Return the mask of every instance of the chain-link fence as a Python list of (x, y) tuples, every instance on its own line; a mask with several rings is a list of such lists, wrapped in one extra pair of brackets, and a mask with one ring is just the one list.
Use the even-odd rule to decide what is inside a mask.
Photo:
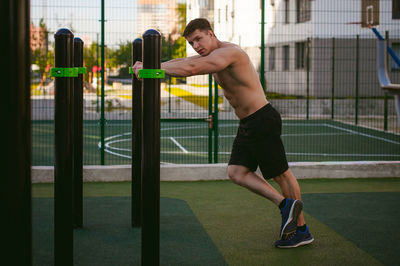
[[(392, 50), (400, 56), (400, 9), (398, 1), (384, 0), (377, 1), (353, 0), (257, 0), (243, 1), (193, 0), (81, 1), (31, 0), (32, 98), (32, 121), (33, 165), (52, 165), (54, 140), (54, 82), (49, 76), (49, 70), (54, 64), (54, 33), (65, 26), (84, 41), (84, 64), (88, 69), (84, 82), (84, 164), (129, 164), (131, 159), (131, 122), (132, 96), (131, 77), (127, 69), (131, 64), (131, 42), (149, 28), (156, 28), (163, 36), (162, 61), (196, 54), (181, 35), (187, 22), (194, 18), (205, 17), (210, 21), (219, 40), (236, 43), (247, 52), (256, 70), (265, 74), (261, 81), (265, 88), (267, 98), (283, 117), (283, 141), (290, 161), (400, 160), (400, 129), (392, 96), (381, 90), (377, 76), (376, 38), (365, 22), (374, 25), (388, 41)], [(223, 96), (223, 92), (208, 75), (185, 78), (167, 77), (161, 85), (161, 161), (165, 163), (194, 163), (227, 162), (238, 123), (232, 108)], [(400, 67), (389, 56), (388, 61), (389, 76), (393, 83), (400, 83)], [(100, 146), (102, 132), (104, 132), (104, 147)], [(101, 69), (103, 58), (105, 69)]]

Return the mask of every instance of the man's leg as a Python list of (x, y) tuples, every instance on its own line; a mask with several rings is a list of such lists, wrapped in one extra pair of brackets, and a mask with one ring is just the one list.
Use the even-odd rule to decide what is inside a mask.
[[(297, 222), (297, 227), (296, 231), (292, 234), (275, 242), (275, 246), (281, 248), (292, 248), (313, 243), (314, 239), (311, 234), (308, 227), (305, 222), (302, 210), (298, 217)], [(293, 174), (290, 169), (289, 169), (282, 174), (273, 179), (278, 183), (285, 198), (290, 198), (298, 200), (301, 200), (301, 196), (300, 187), (297, 180)]]
[(284, 198), (280, 193), (265, 180), (254, 172), (250, 171), (247, 167), (239, 165), (228, 165), (228, 175), (232, 182), (244, 187), (257, 194), (270, 200), (277, 206), (281, 203)]
[[(297, 200), (301, 200), (301, 194), (300, 187), (297, 181), (297, 180), (289, 168), (287, 171), (273, 179), (277, 182), (281, 189), (282, 193), (285, 198), (289, 198)], [(297, 221), (297, 225), (302, 227), (305, 223), (303, 212), (301, 212)]]
[(280, 232), (280, 237), (285, 236), (292, 233), (296, 230), (297, 224), (296, 220), (302, 208), (302, 202), (288, 198), (286, 199), (273, 187), (263, 178), (251, 171), (246, 167), (238, 165), (228, 165), (228, 175), (233, 182), (244, 187), (257, 194), (270, 200), (277, 206), (281, 209), (282, 221)]

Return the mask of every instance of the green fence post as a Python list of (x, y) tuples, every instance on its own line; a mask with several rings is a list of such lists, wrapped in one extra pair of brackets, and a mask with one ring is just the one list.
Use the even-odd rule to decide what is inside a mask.
[(306, 119), (309, 120), (309, 100), (309, 83), (310, 65), (310, 38), (307, 38), (306, 56), (306, 70), (307, 74), (306, 81), (306, 105), (307, 111), (306, 109), (307, 114), (306, 115)]
[[(172, 81), (170, 74), (168, 77), (168, 82), (169, 80), (168, 85), (169, 85), (168, 88), (168, 93), (169, 91), (168, 98), (168, 111), (170, 114), (171, 110), (171, 79)], [(171, 37), (169, 34), (168, 39), (168, 60), (171, 60)]]
[(265, 33), (264, 35), (265, 27), (265, 0), (261, 0), (261, 55), (260, 74), (260, 79), (262, 87), (265, 93), (266, 93), (265, 84), (265, 76), (264, 78), (265, 72), (265, 65), (264, 67), (265, 61)]
[(100, 120), (101, 134), (101, 165), (104, 165), (105, 163), (104, 157), (105, 153), (105, 148), (104, 150), (105, 142), (104, 140), (105, 136), (105, 126), (104, 107), (104, 85), (105, 79), (104, 81), (105, 61), (105, 54), (104, 43), (105, 39), (104, 32), (105, 34), (104, 27), (104, 8), (105, 10), (104, 4), (104, 0), (101, 0), (101, 116)]
[(334, 117), (334, 102), (335, 94), (334, 96), (335, 82), (335, 39), (333, 36), (332, 41), (332, 55), (331, 59), (332, 63), (331, 72), (332, 76), (331, 83), (331, 118), (333, 121)]
[(219, 133), (218, 126), (218, 85), (216, 81), (214, 79), (214, 115), (213, 120), (214, 138), (214, 163), (218, 163), (218, 151), (219, 153), (218, 144)]
[[(387, 131), (388, 129), (388, 94), (386, 91), (384, 94), (384, 131)], [(389, 42), (389, 32), (387, 31), (385, 31), (385, 38), (388, 45)], [(385, 62), (389, 62), (388, 60)], [(387, 53), (386, 56), (388, 56)]]
[(99, 65), (99, 35), (97, 32), (96, 37), (97, 35), (96, 44), (96, 70), (95, 74), (93, 71), (93, 77), (96, 76), (96, 111), (98, 114), (99, 110), (99, 73), (98, 69)]
[(208, 119), (207, 119), (209, 123), (208, 136), (208, 163), (212, 163), (212, 136), (213, 124), (212, 117), (213, 119), (212, 100), (212, 74), (209, 74), (209, 113)]
[(359, 35), (357, 35), (356, 40), (356, 79), (355, 104), (355, 124), (358, 125), (358, 120), (359, 94)]
[(388, 93), (385, 92), (384, 97), (384, 131), (387, 131), (388, 129)]

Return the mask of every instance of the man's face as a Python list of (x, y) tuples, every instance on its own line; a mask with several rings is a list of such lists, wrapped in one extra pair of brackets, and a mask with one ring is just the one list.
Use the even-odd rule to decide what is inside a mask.
[(212, 50), (212, 41), (214, 37), (214, 36), (213, 32), (209, 30), (207, 31), (203, 31), (196, 29), (193, 33), (186, 37), (186, 39), (188, 42), (199, 55), (204, 56), (208, 55)]

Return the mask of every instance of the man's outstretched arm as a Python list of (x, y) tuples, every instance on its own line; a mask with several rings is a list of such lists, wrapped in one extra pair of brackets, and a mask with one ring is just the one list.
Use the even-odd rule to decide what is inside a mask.
[(165, 70), (166, 74), (171, 76), (182, 77), (186, 77), (196, 75), (206, 74), (219, 72), (227, 67), (231, 64), (236, 60), (236, 53), (238, 52), (236, 48), (219, 48), (212, 52), (206, 56), (196, 56), (185, 58), (182, 60), (173, 60), (165, 62), (161, 64), (161, 68)]
[[(169, 63), (178, 63), (178, 64), (182, 62), (188, 60), (192, 60), (201, 57), (200, 55), (195, 55), (195, 56), (183, 58), (178, 58), (170, 60), (166, 62), (162, 63), (161, 68), (161, 69), (165, 69), (163, 67), (163, 64), (168, 62)], [(140, 61), (136, 61), (133, 66), (132, 68), (138, 79), (138, 71), (143, 68), (143, 63)]]

